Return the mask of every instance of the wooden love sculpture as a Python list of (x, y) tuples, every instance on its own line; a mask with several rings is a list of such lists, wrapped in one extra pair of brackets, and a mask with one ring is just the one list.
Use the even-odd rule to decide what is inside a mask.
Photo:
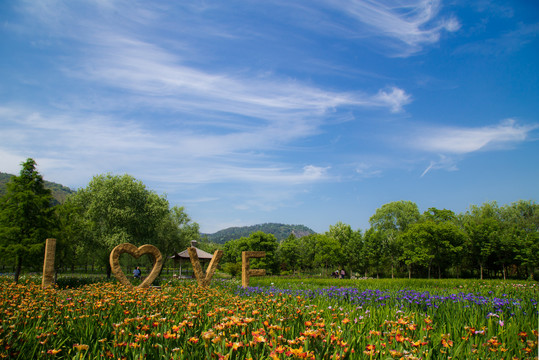
[[(112, 272), (119, 282), (127, 286), (132, 286), (131, 282), (127, 279), (120, 266), (119, 260), (121, 254), (128, 253), (137, 259), (144, 255), (150, 255), (153, 259), (153, 267), (150, 273), (137, 288), (146, 288), (150, 286), (159, 274), (162, 268), (164, 261), (159, 249), (152, 245), (148, 244), (137, 247), (129, 243), (123, 243), (115, 247), (110, 254), (109, 259)], [(190, 258), (199, 287), (207, 287), (210, 283), (219, 262), (223, 254), (223, 250), (216, 250), (204, 275), (195, 247), (190, 247), (188, 250)], [(45, 289), (53, 286), (54, 278), (54, 263), (55, 257), (56, 239), (46, 239), (45, 257), (43, 269), (42, 288)], [(261, 251), (244, 251), (242, 254), (242, 287), (249, 287), (249, 278), (252, 276), (261, 276), (265, 275), (265, 269), (250, 269), (250, 258), (258, 258), (265, 257), (265, 252)]]
[(127, 278), (121, 268), (119, 262), (120, 255), (124, 253), (128, 253), (137, 259), (144, 255), (150, 255), (153, 259), (153, 267), (149, 275), (136, 287), (145, 288), (150, 286), (160, 273), (163, 265), (163, 258), (159, 250), (155, 246), (147, 244), (137, 247), (129, 243), (124, 243), (119, 245), (118, 245), (111, 251), (109, 259), (112, 272), (119, 282), (127, 286), (133, 286)]
[(223, 254), (223, 250), (216, 250), (208, 267), (205, 274), (203, 273), (197, 253), (195, 247), (190, 247), (188, 250), (189, 256), (193, 267), (194, 273), (198, 283), (199, 287), (207, 287), (210, 283), (214, 273), (215, 273), (218, 264)]

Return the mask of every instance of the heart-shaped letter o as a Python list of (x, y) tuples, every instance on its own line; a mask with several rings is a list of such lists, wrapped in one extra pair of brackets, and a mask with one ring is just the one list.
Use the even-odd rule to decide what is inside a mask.
[(126, 277), (121, 268), (119, 262), (120, 255), (123, 253), (128, 253), (137, 259), (143, 255), (147, 254), (153, 257), (154, 265), (150, 273), (141, 284), (136, 286), (140, 288), (149, 287), (157, 277), (159, 274), (163, 265), (163, 258), (159, 250), (155, 246), (147, 244), (137, 247), (129, 243), (125, 243), (118, 245), (111, 251), (109, 259), (112, 272), (119, 282), (128, 286), (133, 286)]

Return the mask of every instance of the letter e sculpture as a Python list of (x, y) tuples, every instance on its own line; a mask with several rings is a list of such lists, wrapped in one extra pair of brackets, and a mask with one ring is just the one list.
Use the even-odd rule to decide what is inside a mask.
[(266, 275), (266, 269), (250, 269), (250, 258), (262, 258), (266, 256), (265, 251), (243, 251), (242, 254), (242, 287), (245, 288), (249, 286), (249, 280), (251, 276), (262, 276)]

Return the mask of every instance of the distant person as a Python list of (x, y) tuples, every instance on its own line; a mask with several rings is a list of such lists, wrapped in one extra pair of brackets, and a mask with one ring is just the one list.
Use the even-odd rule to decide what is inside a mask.
[(343, 268), (340, 272), (340, 278), (343, 279), (345, 278), (346, 274), (345, 270)]
[(134, 269), (133, 274), (134, 278), (140, 280), (141, 278), (141, 271), (138, 266)]

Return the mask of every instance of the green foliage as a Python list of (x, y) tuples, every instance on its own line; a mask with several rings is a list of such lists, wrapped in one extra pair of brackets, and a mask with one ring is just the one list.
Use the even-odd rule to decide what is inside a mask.
[(355, 231), (350, 227), (352, 226), (340, 222), (330, 227), (326, 235), (338, 241), (342, 251), (334, 253), (339, 257), (335, 259), (337, 264), (348, 269), (348, 272), (356, 271), (365, 269), (365, 259), (363, 255), (364, 245), (362, 235), (360, 230)]
[(403, 261), (408, 268), (409, 277), (411, 277), (412, 267), (416, 266), (428, 269), (428, 277), (430, 278), (432, 266), (436, 267), (438, 271), (438, 277), (441, 278), (442, 273), (449, 266), (459, 264), (465, 238), (465, 234), (453, 221), (455, 217), (453, 212), (449, 210), (440, 210), (432, 208), (424, 213), (420, 221), (409, 226), (407, 230), (399, 235), (399, 240), (403, 248), (403, 252), (399, 259)]
[(190, 241), (198, 238), (198, 224), (192, 223), (182, 207), (174, 207), (169, 210), (169, 204), (165, 197), (158, 196), (155, 192), (148, 190), (144, 184), (129, 175), (117, 176), (107, 174), (95, 176), (85, 189), (79, 189), (76, 193), (69, 197), (64, 205), (66, 207), (64, 224), (70, 224), (63, 229), (69, 235), (73, 228), (78, 237), (79, 252), (81, 257), (88, 256), (106, 265), (110, 277), (110, 266), (108, 260), (108, 256), (113, 247), (119, 244), (127, 242), (138, 246), (149, 243), (158, 247), (166, 259), (174, 252), (185, 249)]
[(380, 208), (376, 210), (375, 214), (368, 220), (374, 229), (389, 232), (401, 232), (406, 230), (408, 226), (418, 221), (420, 217), (420, 213), (416, 204), (410, 201), (396, 201), (384, 205)]
[(222, 267), (222, 270), (227, 273), (234, 277), (241, 275), (242, 267), (242, 266), (241, 262), (234, 263), (230, 262), (229, 263), (225, 263)]
[(420, 214), (417, 205), (410, 201), (397, 201), (383, 205), (381, 208), (377, 209), (375, 213), (369, 220), (371, 227), (377, 231), (382, 232), (385, 239), (383, 246), (387, 248), (386, 252), (389, 256), (391, 267), (391, 276), (394, 277), (394, 269), (398, 265), (397, 261), (402, 255), (403, 251), (397, 238), (402, 232), (406, 231), (409, 226), (419, 220)]
[(260, 231), (257, 232), (252, 233), (248, 238), (244, 237), (225, 243), (223, 248), (224, 252), (223, 261), (222, 259), (223, 265), (226, 263), (241, 263), (242, 259), (240, 254), (244, 251), (263, 251), (267, 254), (264, 258), (251, 260), (252, 267), (264, 269), (270, 273), (278, 273), (278, 261), (276, 252), (279, 245), (276, 238), (273, 234), (266, 234)]
[[(39, 221), (25, 222), (15, 206), (11, 206), (11, 215), (0, 215), (0, 248), (5, 254), (0, 260), (1, 269), (19, 273), (22, 265), (33, 271), (41, 271), (43, 252), (44, 240), (49, 236), (57, 239), (55, 268), (67, 269), (82, 265), (93, 267), (96, 263), (108, 266), (108, 255), (113, 246), (122, 242), (130, 242), (138, 245), (149, 243), (156, 245), (165, 257), (188, 247), (191, 240), (199, 240), (199, 248), (211, 253), (218, 249), (225, 250), (221, 265), (230, 273), (237, 273), (242, 251), (253, 250), (267, 251), (267, 258), (253, 260), (253, 267), (265, 268), (271, 274), (327, 273), (329, 269), (344, 268), (349, 273), (361, 273), (366, 277), (405, 276), (426, 277), (492, 277), (533, 278), (539, 267), (539, 206), (533, 201), (520, 201), (501, 207), (494, 202), (471, 206), (465, 214), (455, 214), (452, 210), (431, 208), (420, 215), (417, 205), (410, 201), (396, 201), (381, 206), (370, 219), (371, 227), (363, 233), (342, 222), (330, 226), (325, 234), (316, 234), (304, 225), (288, 225), (272, 223), (227, 229), (200, 237), (198, 224), (190, 219), (183, 207), (169, 207), (168, 200), (149, 190), (139, 181), (129, 176), (100, 175), (93, 178), (87, 187), (74, 193), (60, 206), (55, 206), (54, 213), (51, 206), (62, 201), (63, 197), (46, 200), (47, 227), (40, 226)], [(13, 241), (18, 223), (32, 224), (41, 229), (26, 237), (25, 243)], [(46, 189), (53, 189), (53, 194), (73, 192), (67, 187), (35, 178)], [(8, 189), (7, 183), (17, 178), (0, 172), (0, 194)], [(7, 195), (1, 198), (2, 206), (7, 206)], [(9, 216), (15, 216), (18, 221), (11, 221)]]
[(298, 269), (299, 265), (300, 254), (299, 241), (294, 235), (290, 235), (289, 237), (281, 242), (277, 251), (277, 258), (279, 263), (279, 267), (281, 274), (285, 271), (293, 271)]
[(249, 237), (252, 233), (260, 231), (268, 234), (272, 234), (280, 241), (285, 239), (291, 235), (298, 237), (302, 237), (314, 233), (314, 231), (303, 225), (290, 225), (275, 223), (267, 223), (258, 225), (239, 227), (233, 227), (221, 230), (213, 234), (202, 234), (203, 237), (207, 237), (208, 241), (220, 244), (224, 244), (228, 241), (244, 237)]
[(315, 252), (313, 263), (314, 266), (323, 268), (326, 272), (326, 275), (329, 269), (339, 265), (342, 261), (342, 252), (341, 245), (338, 240), (329, 236), (320, 234), (321, 235), (316, 235)]
[(7, 192), (0, 200), (0, 250), (4, 255), (15, 259), (15, 271), (14, 278), (17, 283), (23, 263), (35, 263), (35, 259), (42, 259), (45, 240), (53, 227), (53, 212), (51, 191), (45, 188), (43, 179), (36, 169), (37, 165), (33, 159), (29, 158), (24, 162), (19, 176), (12, 177), (6, 186)]

